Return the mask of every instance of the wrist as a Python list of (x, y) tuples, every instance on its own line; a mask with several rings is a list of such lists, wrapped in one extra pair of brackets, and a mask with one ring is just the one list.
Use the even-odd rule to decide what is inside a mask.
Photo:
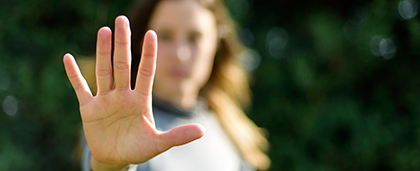
[(123, 165), (113, 164), (103, 163), (96, 160), (95, 160), (93, 156), (91, 156), (90, 159), (90, 166), (92, 171), (117, 171), (128, 170), (129, 166), (130, 165)]

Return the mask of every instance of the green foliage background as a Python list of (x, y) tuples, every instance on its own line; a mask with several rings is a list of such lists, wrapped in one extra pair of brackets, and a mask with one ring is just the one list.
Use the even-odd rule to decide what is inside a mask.
[[(326, 0), (310, 1), (227, 0), (227, 4), (233, 17), (240, 25), (239, 34), (245, 43), (252, 51), (254, 64), (260, 64), (252, 71), (254, 102), (249, 115), (258, 125), (267, 129), (271, 146), (269, 155), (272, 160), (272, 170), (418, 170), (420, 166), (420, 82), (418, 74), (420, 70), (420, 21), (418, 16), (405, 20), (400, 17), (398, 10), (399, 0), (339, 1)], [(62, 56), (68, 51), (79, 57), (90, 55), (94, 52), (96, 32), (103, 25), (113, 26), (113, 20), (117, 15), (126, 13), (133, 3), (129, 0), (0, 0), (0, 100), (2, 107), (0, 111), (0, 170), (78, 170), (80, 166), (75, 161), (75, 150), (81, 126), (77, 100), (64, 71)], [(376, 56), (371, 52), (374, 36), (392, 41), (396, 49), (395, 53)], [(9, 114), (17, 106), (17, 112)], [(269, 34), (274, 29), (274, 36)]]

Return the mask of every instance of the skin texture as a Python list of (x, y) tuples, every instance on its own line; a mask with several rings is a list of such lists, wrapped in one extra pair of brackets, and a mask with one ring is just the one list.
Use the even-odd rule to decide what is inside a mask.
[[(155, 31), (150, 31), (146, 33), (144, 42), (142, 58), (139, 68), (135, 90), (131, 90), (130, 86), (130, 60), (131, 56), (130, 47), (130, 39), (129, 20), (124, 16), (118, 16), (115, 21), (115, 27), (114, 68), (111, 67), (111, 31), (108, 27), (104, 27), (98, 30), (96, 67), (97, 89), (98, 91), (96, 97), (92, 95), (73, 57), (69, 54), (64, 55), (63, 60), (68, 77), (77, 95), (80, 106), (80, 111), (85, 135), (93, 157), (91, 160), (91, 166), (93, 170), (119, 170), (127, 166), (128, 164), (144, 162), (174, 146), (185, 144), (204, 136), (204, 128), (197, 124), (190, 124), (180, 126), (165, 132), (157, 131), (155, 127), (151, 105), (152, 97), (151, 93), (156, 65), (157, 45), (157, 37)], [(114, 71), (114, 77), (111, 76)]]
[(159, 37), (159, 45), (155, 83), (153, 90), (154, 96), (171, 104), (180, 108), (187, 109), (194, 107), (200, 90), (208, 80), (211, 73), (212, 67), (217, 45), (217, 29), (215, 17), (212, 12), (201, 6), (198, 2), (189, 0), (177, 1), (167, 1), (160, 2), (154, 12), (149, 23), (149, 28), (155, 30)]

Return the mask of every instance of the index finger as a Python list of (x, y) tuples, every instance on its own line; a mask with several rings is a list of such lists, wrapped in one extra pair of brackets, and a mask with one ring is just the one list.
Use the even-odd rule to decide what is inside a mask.
[(157, 42), (157, 37), (156, 33), (152, 30), (150, 30), (145, 34), (144, 38), (142, 54), (139, 66), (136, 82), (135, 91), (139, 92), (144, 95), (146, 96), (150, 96), (152, 91), (154, 75), (155, 75), (156, 63), (156, 58), (158, 45)]

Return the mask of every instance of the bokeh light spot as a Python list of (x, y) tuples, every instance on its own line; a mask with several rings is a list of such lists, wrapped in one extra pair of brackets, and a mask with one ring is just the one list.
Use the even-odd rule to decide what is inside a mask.
[(248, 29), (240, 29), (238, 33), (243, 43), (247, 46), (252, 46), (252, 43), (253, 45), (255, 39), (253, 33)]
[(266, 44), (268, 51), (272, 56), (276, 58), (280, 58), (285, 57), (282, 55), (287, 44), (289, 39), (289, 36), (287, 32), (284, 28), (278, 27), (272, 27), (268, 32), (266, 38)]
[(244, 69), (248, 72), (250, 72), (254, 70), (259, 66), (261, 59), (261, 58), (260, 54), (256, 51), (252, 49), (246, 49), (240, 54), (239, 58), (242, 65)]
[(397, 48), (393, 40), (388, 38), (384, 38), (379, 36), (376, 36), (372, 38), (369, 44), (370, 44), (370, 49), (372, 54), (376, 56), (381, 56), (385, 59), (391, 59), (394, 55), (397, 49)]
[(15, 97), (14, 97), (10, 95), (8, 96), (4, 99), (2, 106), (4, 111), (7, 115), (11, 116), (15, 116), (17, 114), (18, 108), (18, 102)]
[(398, 11), (401, 17), (406, 20), (415, 17), (419, 12), (418, 5), (415, 1), (407, 0), (402, 0), (404, 1), (400, 1), (398, 7)]

